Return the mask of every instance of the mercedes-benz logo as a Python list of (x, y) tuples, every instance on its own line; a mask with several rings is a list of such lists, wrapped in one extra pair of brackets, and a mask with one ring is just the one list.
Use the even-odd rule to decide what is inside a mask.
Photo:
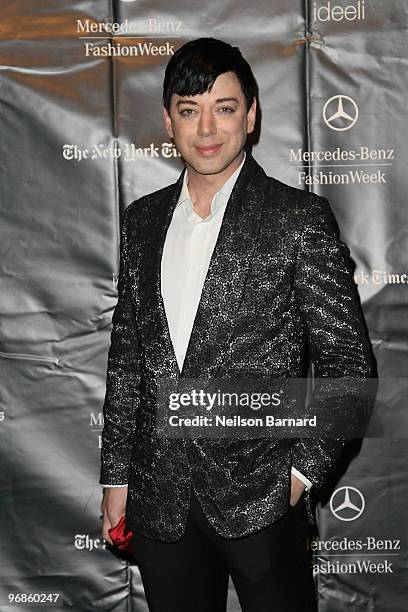
[(336, 518), (341, 521), (353, 521), (361, 516), (365, 508), (365, 500), (361, 492), (357, 488), (350, 486), (345, 486), (336, 490), (332, 495), (330, 499), (330, 507), (331, 511)]
[(323, 108), (323, 118), (327, 126), (332, 129), (338, 131), (346, 131), (352, 128), (356, 124), (359, 114), (357, 103), (351, 97), (344, 95), (336, 95), (327, 100)]

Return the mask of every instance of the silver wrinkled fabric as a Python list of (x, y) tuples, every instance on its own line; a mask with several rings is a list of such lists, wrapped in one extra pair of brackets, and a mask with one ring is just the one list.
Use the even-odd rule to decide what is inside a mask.
[(164, 541), (178, 541), (185, 528), (192, 480), (207, 518), (220, 535), (231, 538), (251, 534), (280, 518), (289, 509), (290, 469), (292, 464), (319, 487), (345, 444), (343, 439), (237, 440), (173, 440), (158, 438), (155, 426), (158, 381), (162, 378), (182, 378), (249, 377), (272, 378), (305, 377), (312, 358), (317, 377), (373, 377), (375, 364), (363, 320), (347, 246), (339, 240), (337, 226), (326, 199), (303, 192), (269, 177), (249, 154), (228, 202), (221, 230), (213, 253), (181, 374), (176, 363), (160, 293), (160, 261), (166, 232), (181, 188), (182, 174), (176, 183), (131, 203), (123, 218), (119, 299), (114, 314), (108, 365), (102, 442), (100, 483), (114, 484), (129, 482), (126, 522), (135, 532)]

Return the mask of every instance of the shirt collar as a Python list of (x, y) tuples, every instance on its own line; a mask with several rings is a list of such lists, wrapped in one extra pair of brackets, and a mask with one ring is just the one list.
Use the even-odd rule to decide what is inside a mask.
[[(244, 158), (240, 165), (215, 194), (211, 203), (211, 212), (210, 217), (218, 211), (223, 205), (227, 203), (246, 158), (246, 153), (244, 150)], [(187, 214), (193, 210), (193, 204), (189, 192), (187, 182), (188, 184), (188, 173), (186, 169), (184, 174), (182, 186), (176, 206), (176, 208), (183, 205)]]

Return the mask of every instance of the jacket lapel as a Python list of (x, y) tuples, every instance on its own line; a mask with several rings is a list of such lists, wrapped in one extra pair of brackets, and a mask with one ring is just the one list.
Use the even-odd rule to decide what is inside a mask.
[(161, 292), (161, 262), (166, 234), (181, 190), (185, 169), (180, 175), (176, 183), (166, 190), (163, 196), (151, 212), (153, 222), (145, 229), (143, 252), (141, 260), (139, 281), (140, 309), (140, 326), (141, 332), (144, 336), (145, 344), (148, 348), (147, 360), (159, 376), (172, 378), (179, 377), (180, 373), (170, 334)]
[(235, 313), (240, 303), (253, 252), (256, 245), (265, 198), (267, 183), (266, 173), (248, 153), (246, 160), (236, 182), (226, 207), (220, 231), (211, 259), (202, 292), (181, 374), (185, 378), (196, 378), (214, 376), (221, 362), (223, 351), (233, 330)]

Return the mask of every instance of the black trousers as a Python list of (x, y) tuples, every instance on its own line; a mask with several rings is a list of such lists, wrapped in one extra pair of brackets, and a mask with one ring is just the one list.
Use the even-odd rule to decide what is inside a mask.
[(225, 612), (228, 588), (229, 573), (234, 584), (243, 612), (316, 612), (316, 604), (313, 581), (306, 544), (308, 533), (307, 514), (303, 497), (279, 520), (254, 534), (235, 539), (226, 539), (217, 534), (204, 515), (193, 488), (186, 532), (178, 542), (169, 543), (152, 540), (136, 533), (133, 540), (136, 561), (139, 567), (146, 597), (150, 612)]

